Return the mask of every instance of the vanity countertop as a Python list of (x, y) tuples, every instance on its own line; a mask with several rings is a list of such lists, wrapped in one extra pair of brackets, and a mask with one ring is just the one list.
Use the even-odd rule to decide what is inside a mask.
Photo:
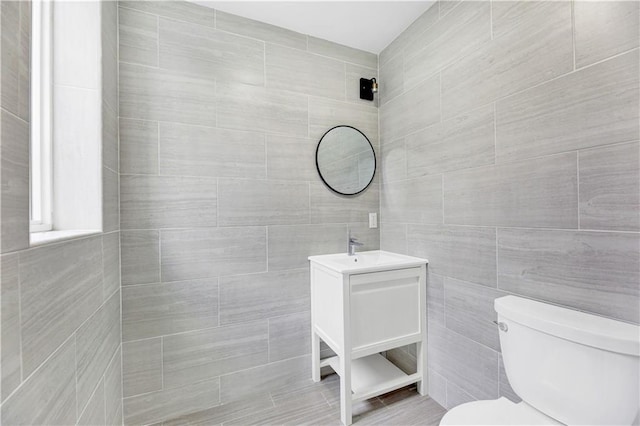
[(360, 252), (352, 256), (345, 253), (341, 253), (324, 255), (308, 256), (309, 261), (314, 262), (334, 271), (343, 274), (356, 274), (417, 267), (428, 264), (428, 260), (421, 258), (379, 250), (372, 251)]

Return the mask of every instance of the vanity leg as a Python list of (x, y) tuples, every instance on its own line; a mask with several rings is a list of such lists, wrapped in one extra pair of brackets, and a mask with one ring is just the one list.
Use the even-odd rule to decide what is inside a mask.
[(417, 343), (416, 359), (417, 363), (417, 370), (421, 376), (421, 380), (417, 383), (417, 387), (418, 393), (422, 396), (428, 395), (428, 384), (427, 355), (427, 343), (424, 339), (423, 341)]
[(320, 340), (318, 335), (312, 330), (311, 342), (312, 358), (312, 378), (313, 382), (319, 382), (321, 378), (320, 357)]
[(341, 420), (344, 426), (350, 426), (352, 423), (352, 401), (351, 378), (351, 360), (349, 356), (340, 356), (340, 368), (341, 372), (340, 377), (340, 387), (341, 409)]

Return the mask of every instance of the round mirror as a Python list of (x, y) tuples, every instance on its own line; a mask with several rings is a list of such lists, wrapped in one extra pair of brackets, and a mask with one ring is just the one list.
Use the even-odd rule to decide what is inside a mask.
[(357, 129), (351, 126), (341, 125), (331, 129), (324, 134), (318, 144), (316, 152), (316, 164), (319, 175), (325, 184), (336, 193), (343, 195), (355, 195), (365, 190), (372, 181), (375, 173), (376, 165), (375, 153), (371, 144), (367, 137)]

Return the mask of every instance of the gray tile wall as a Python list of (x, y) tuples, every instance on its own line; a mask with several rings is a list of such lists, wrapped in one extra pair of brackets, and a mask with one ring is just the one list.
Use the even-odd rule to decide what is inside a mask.
[[(507, 294), (515, 294), (634, 323), (640, 322), (640, 253), (639, 2), (568, 2), (440, 1), (430, 8), (380, 54), (381, 214), (381, 248), (429, 258), (428, 294), (430, 395), (447, 408), (475, 399), (497, 398), (500, 394), (516, 400), (503, 370), (492, 300)], [(404, 364), (414, 350), (410, 346), (392, 356)]]
[[(358, 100), (359, 78), (377, 76), (377, 56), (259, 22), (198, 6), (188, 2), (120, 2), (120, 161), (124, 407), (125, 424), (160, 422), (200, 410), (225, 412), (235, 400), (270, 400), (268, 393), (309, 383), (309, 291), (307, 255), (344, 251), (350, 229), (372, 249), (379, 248), (379, 230), (368, 230), (368, 213), (379, 211), (378, 178), (369, 190), (354, 198), (338, 197), (325, 188), (315, 170), (315, 146), (321, 134), (337, 124), (350, 124), (363, 130), (378, 151), (378, 111), (376, 103)], [(441, 180), (433, 191), (441, 191)]]
[(103, 193), (104, 219), (103, 234), (29, 248), (29, 93), (30, 3), (26, 1), (3, 1), (0, 6), (2, 71), (0, 76), (1, 110), (0, 157), (1, 179), (0, 246), (1, 250), (0, 299), (1, 356), (0, 415), (2, 424), (97, 424), (122, 425), (120, 260), (117, 97), (117, 4), (106, 1), (102, 3), (103, 110), (102, 153), (104, 184)]

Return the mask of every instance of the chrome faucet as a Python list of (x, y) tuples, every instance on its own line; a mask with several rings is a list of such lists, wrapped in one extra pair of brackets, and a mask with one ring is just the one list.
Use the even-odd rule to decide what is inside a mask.
[(352, 237), (350, 232), (349, 231), (348, 246), (348, 255), (353, 257), (356, 253), (356, 247), (365, 245), (362, 243), (358, 242), (356, 238)]

